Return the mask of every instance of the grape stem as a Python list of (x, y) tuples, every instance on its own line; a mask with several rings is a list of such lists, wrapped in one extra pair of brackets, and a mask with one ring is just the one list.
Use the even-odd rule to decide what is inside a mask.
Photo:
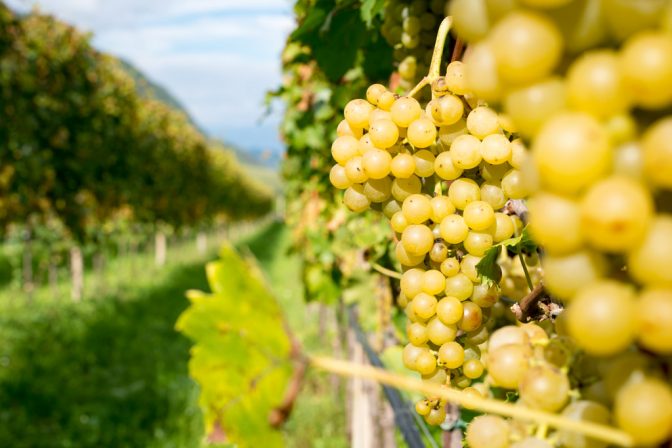
[(440, 77), (440, 71), (444, 48), (448, 33), (452, 25), (453, 20), (451, 16), (449, 16), (444, 18), (440, 25), (438, 30), (428, 75), (423, 78), (407, 95), (407, 96), (411, 97), (418, 93), (424, 87), (431, 84)]
[(455, 42), (455, 46), (454, 46), (452, 55), (451, 56), (451, 62), (453, 62), (461, 59), (463, 50), (464, 48), (464, 41), (460, 38), (458, 37)]
[(535, 285), (531, 292), (524, 297), (520, 302), (514, 304), (511, 308), (517, 319), (521, 322), (525, 322), (525, 320), (530, 313), (531, 307), (535, 304), (542, 298), (544, 290), (542, 281)]
[(531, 292), (534, 290), (534, 286), (528, 270), (528, 268), (524, 259), (523, 253), (519, 251), (518, 254), (527, 283), (528, 287)]
[(385, 370), (357, 363), (327, 357), (311, 356), (310, 361), (313, 367), (343, 376), (368, 379), (404, 390), (416, 392), (440, 398), (455, 404), (482, 412), (496, 414), (521, 420), (528, 420), (560, 429), (577, 433), (623, 447), (632, 447), (634, 442), (631, 436), (623, 431), (607, 426), (586, 421), (574, 420), (563, 416), (493, 399), (477, 397), (467, 394), (460, 390), (424, 381), (419, 379), (392, 373)]
[(374, 262), (370, 264), (372, 268), (385, 276), (401, 280), (402, 276), (400, 273), (384, 267), (377, 263)]

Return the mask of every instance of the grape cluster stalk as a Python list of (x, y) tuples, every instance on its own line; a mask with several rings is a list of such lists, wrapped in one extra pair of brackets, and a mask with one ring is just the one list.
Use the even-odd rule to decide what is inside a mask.
[[(348, 102), (332, 148), (331, 183), (344, 191), (343, 202), (352, 211), (380, 210), (391, 222), (396, 257), (402, 269), (399, 302), (408, 317), (403, 362), (427, 381), (460, 389), (479, 397), (508, 397), (529, 408), (558, 413), (570, 419), (613, 425), (625, 431), (637, 446), (656, 446), (672, 437), (672, 393), (669, 362), (672, 349), (672, 119), (672, 1), (631, 2), (622, 0), (453, 0), (445, 5), (458, 36), (468, 44), (464, 59), (451, 62), (437, 75), (443, 43), (435, 48), (427, 77), (404, 97), (377, 83), (369, 87), (364, 98)], [(470, 421), (465, 436), (470, 447), (607, 447), (607, 442), (525, 421), (484, 414)], [(520, 300), (543, 281), (543, 293), (562, 309), (557, 319), (519, 323), (501, 298)], [(481, 264), (493, 248), (523, 234), (524, 225), (540, 250), (510, 258), (505, 249), (497, 260), (498, 278), (484, 277)], [(408, 20), (423, 9), (393, 3), (385, 34), (387, 39), (422, 28), (423, 20)], [(415, 408), (432, 425), (446, 420), (446, 402), (428, 395)], [(512, 200), (524, 200), (529, 210), (524, 221), (508, 206)], [(431, 84), (431, 99), (421, 102), (414, 98), (425, 84)], [(414, 71), (407, 81), (419, 79)], [(427, 6), (433, 12), (439, 1)]]

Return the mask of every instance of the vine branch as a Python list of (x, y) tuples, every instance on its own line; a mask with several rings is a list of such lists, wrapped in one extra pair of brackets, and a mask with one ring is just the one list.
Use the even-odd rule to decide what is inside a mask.
[(384, 267), (377, 263), (373, 262), (372, 261), (371, 266), (371, 267), (378, 272), (388, 277), (394, 278), (400, 280), (401, 280), (402, 276), (399, 272), (394, 271)]

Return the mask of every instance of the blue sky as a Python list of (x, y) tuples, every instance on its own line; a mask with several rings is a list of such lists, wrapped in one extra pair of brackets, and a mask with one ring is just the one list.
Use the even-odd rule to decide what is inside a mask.
[(202, 128), (212, 135), (232, 142), (243, 148), (269, 148), (279, 151), (283, 149), (277, 134), (279, 111), (260, 122), (264, 111), (262, 106), (265, 90), (276, 88), (281, 83), (280, 54), (286, 37), (293, 27), (291, 3), (287, 0), (7, 0), (8, 6), (24, 12), (36, 5), (41, 9), (94, 34), (93, 42), (96, 47), (129, 60), (154, 81), (166, 87), (186, 108)]

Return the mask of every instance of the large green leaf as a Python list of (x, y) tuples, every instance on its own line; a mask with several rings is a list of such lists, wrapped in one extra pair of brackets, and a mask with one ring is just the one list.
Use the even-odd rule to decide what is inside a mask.
[(292, 372), (290, 356), (291, 344), (278, 303), (268, 290), (256, 266), (244, 260), (228, 245), (221, 250), (219, 260), (209, 263), (206, 270), (212, 294), (191, 290), (188, 295), (192, 305), (178, 318), (176, 328), (194, 341), (189, 366), (190, 374), (200, 386), (200, 404), (204, 414), (208, 433), (216, 432), (241, 448), (250, 447), (279, 447), (283, 445), (282, 434), (269, 425), (269, 415), (280, 403)]

